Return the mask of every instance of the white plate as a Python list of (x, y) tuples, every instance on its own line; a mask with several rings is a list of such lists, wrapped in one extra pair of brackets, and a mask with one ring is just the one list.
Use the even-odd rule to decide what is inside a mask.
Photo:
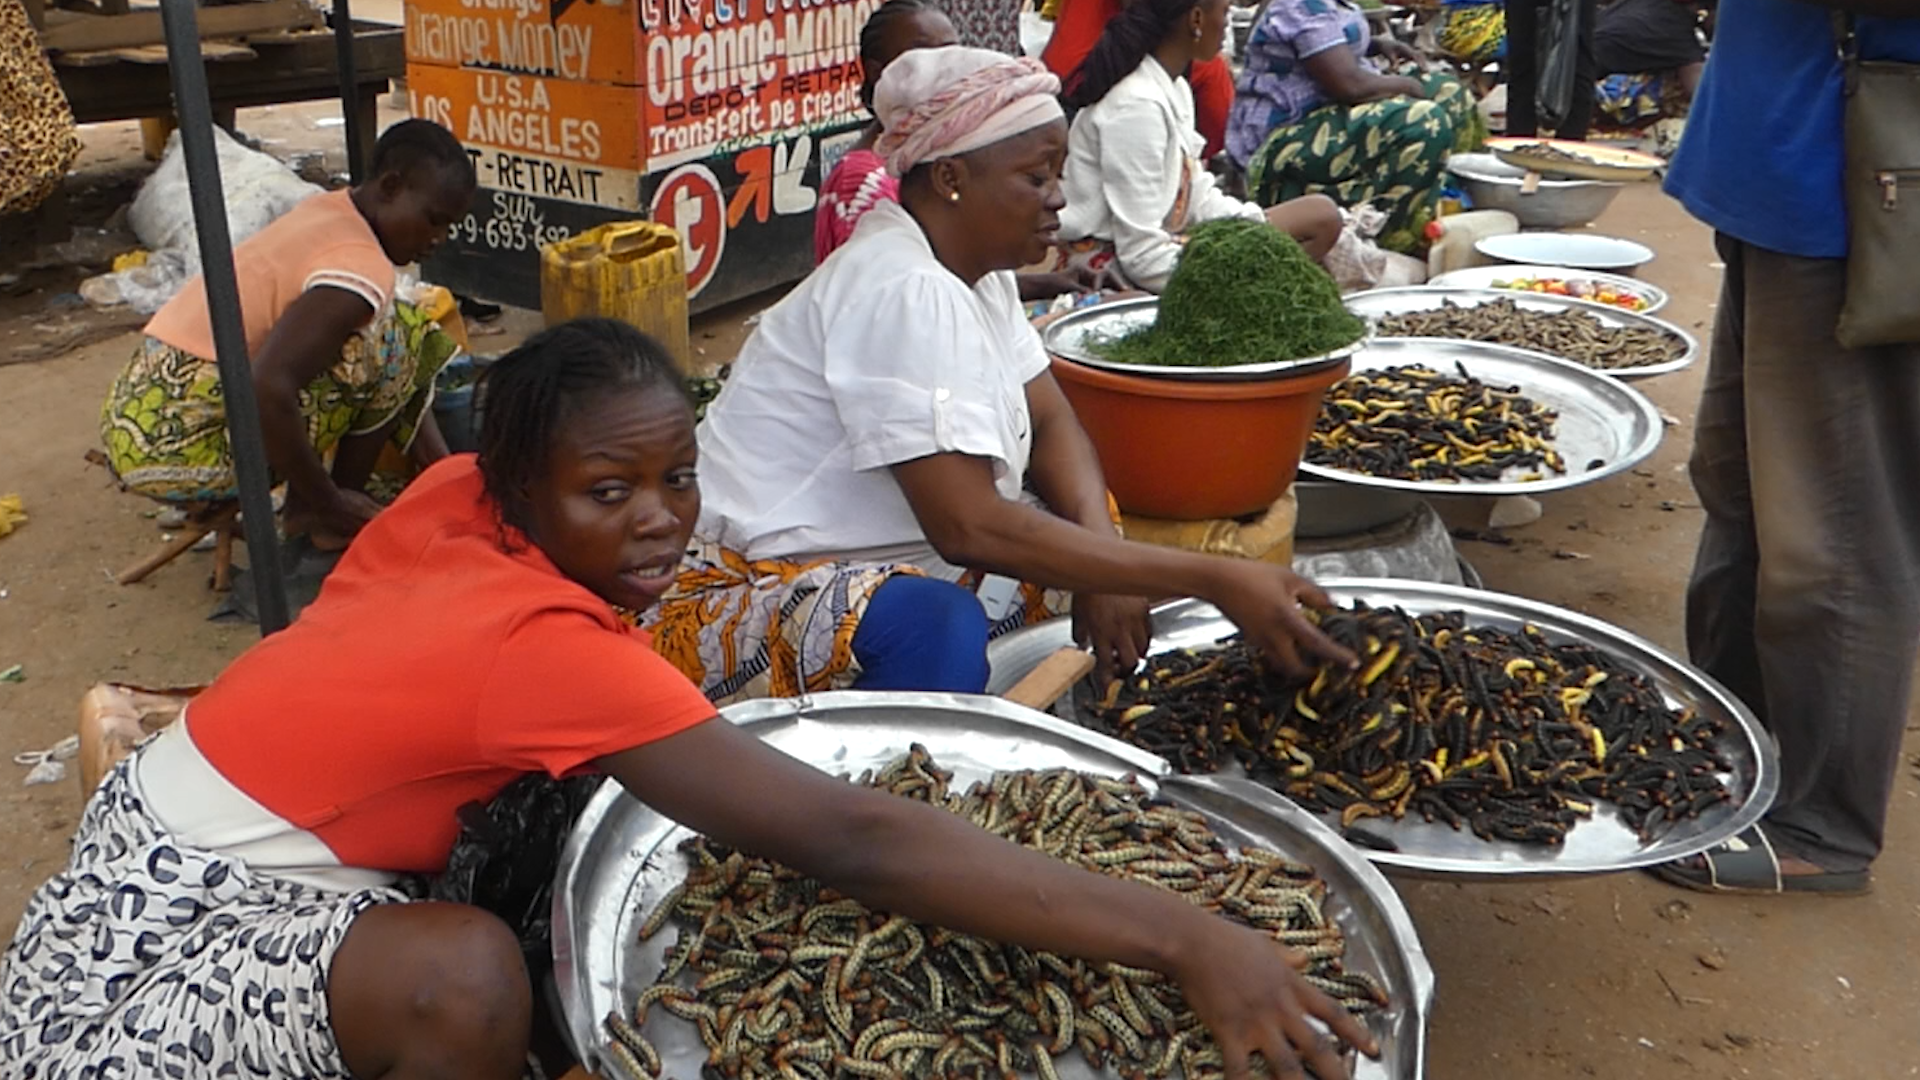
[(1607, 236), (1544, 232), (1532, 232), (1482, 238), (1475, 245), (1476, 250), (1485, 256), (1509, 263), (1560, 266), (1585, 270), (1613, 271), (1630, 271), (1652, 260), (1656, 255), (1651, 249), (1632, 241)]
[(1159, 296), (1149, 296), (1103, 303), (1068, 313), (1049, 323), (1042, 332), (1043, 345), (1051, 355), (1105, 371), (1160, 380), (1199, 382), (1263, 381), (1324, 370), (1346, 359), (1367, 340), (1364, 336), (1325, 355), (1269, 362), (1218, 366), (1187, 366), (1136, 364), (1114, 361), (1101, 356), (1092, 345), (1100, 338), (1118, 337), (1151, 324), (1157, 319)]
[[(1647, 306), (1639, 310), (1639, 314), (1655, 314), (1670, 302), (1667, 292), (1655, 285), (1626, 276), (1565, 266), (1503, 265), (1472, 267), (1451, 271), (1430, 279), (1427, 285), (1482, 289), (1495, 288), (1494, 282), (1518, 278), (1580, 280), (1607, 285), (1621, 292), (1640, 298)], [(1525, 294), (1527, 290), (1509, 290)]]

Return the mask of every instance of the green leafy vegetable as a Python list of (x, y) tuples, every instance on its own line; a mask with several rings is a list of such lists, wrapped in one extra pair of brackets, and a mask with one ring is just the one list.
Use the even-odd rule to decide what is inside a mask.
[(1350, 345), (1365, 334), (1365, 323), (1345, 309), (1337, 285), (1290, 236), (1262, 222), (1228, 219), (1205, 223), (1190, 233), (1181, 258), (1160, 299), (1155, 323), (1109, 340), (1089, 343), (1102, 356), (1116, 362), (1164, 366), (1215, 367), (1274, 362), (1318, 356)]

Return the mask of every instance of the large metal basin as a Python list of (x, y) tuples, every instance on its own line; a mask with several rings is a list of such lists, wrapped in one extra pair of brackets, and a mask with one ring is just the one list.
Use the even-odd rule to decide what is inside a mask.
[(1492, 154), (1470, 153), (1452, 155), (1446, 167), (1476, 209), (1504, 210), (1514, 214), (1524, 228), (1571, 229), (1588, 224), (1600, 217), (1625, 185), (1618, 183), (1578, 180), (1540, 180), (1537, 191), (1524, 195), (1521, 189), (1526, 170), (1504, 163)]

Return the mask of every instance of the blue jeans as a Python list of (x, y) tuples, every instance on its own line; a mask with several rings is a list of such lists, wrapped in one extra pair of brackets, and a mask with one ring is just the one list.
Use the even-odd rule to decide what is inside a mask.
[(874, 593), (851, 643), (862, 671), (854, 686), (861, 690), (903, 690), (981, 693), (986, 689), (989, 671), (986, 654), (989, 626), (984, 610), (971, 592), (953, 583), (922, 577), (903, 575), (890, 578)]

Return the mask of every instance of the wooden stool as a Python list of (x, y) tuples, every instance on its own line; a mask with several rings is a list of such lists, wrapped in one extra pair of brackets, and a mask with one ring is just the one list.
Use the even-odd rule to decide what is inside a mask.
[(150, 690), (102, 682), (91, 689), (81, 700), (78, 730), (80, 746), (76, 764), (82, 799), (90, 797), (107, 773), (143, 739), (176, 721), (190, 698), (200, 690), (196, 687)]
[(238, 503), (205, 504), (190, 509), (188, 521), (173, 539), (154, 554), (116, 575), (115, 581), (122, 586), (136, 583), (191, 549), (208, 533), (216, 534), (215, 568), (211, 587), (217, 591), (225, 591), (231, 587), (232, 567), (232, 547), (237, 525)]

